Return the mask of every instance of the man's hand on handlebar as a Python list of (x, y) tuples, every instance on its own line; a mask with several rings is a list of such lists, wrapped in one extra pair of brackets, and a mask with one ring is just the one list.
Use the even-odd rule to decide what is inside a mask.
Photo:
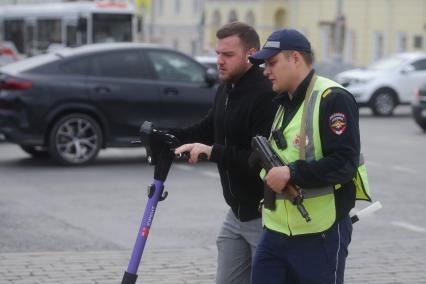
[(189, 157), (188, 162), (192, 164), (198, 163), (196, 162), (201, 159), (205, 159), (209, 160), (211, 155), (212, 147), (204, 144), (198, 143), (192, 143), (190, 144), (186, 144), (182, 145), (175, 150), (175, 154), (177, 155), (181, 155), (185, 153), (189, 153)]

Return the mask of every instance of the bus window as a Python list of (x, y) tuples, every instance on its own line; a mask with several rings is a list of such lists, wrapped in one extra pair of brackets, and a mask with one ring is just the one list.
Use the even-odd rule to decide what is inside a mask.
[(25, 53), (27, 56), (31, 56), (33, 55), (34, 43), (34, 26), (32, 25), (27, 25), (26, 28), (26, 40)]
[(69, 47), (76, 47), (77, 45), (77, 28), (76, 26), (68, 25), (66, 27), (66, 46)]
[(37, 23), (38, 27), (37, 38), (37, 46), (39, 50), (44, 51), (48, 48), (49, 44), (55, 43), (59, 44), (62, 43), (61, 23), (61, 19), (49, 20), (38, 20)]
[(20, 53), (24, 53), (24, 43), (25, 45), (24, 38), (24, 20), (5, 20), (4, 23), (4, 40), (13, 42), (16, 48), (19, 52)]
[(132, 41), (132, 15), (124, 14), (93, 14), (93, 43), (106, 42), (128, 42)]
[(76, 36), (77, 46), (81, 46), (82, 45), (87, 44), (87, 19), (82, 17), (79, 17), (77, 24), (77, 34)]

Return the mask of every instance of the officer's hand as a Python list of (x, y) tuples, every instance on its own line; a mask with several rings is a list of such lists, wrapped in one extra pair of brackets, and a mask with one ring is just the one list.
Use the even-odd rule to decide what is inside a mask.
[(185, 144), (179, 147), (174, 151), (176, 155), (188, 152), (190, 155), (188, 162), (192, 164), (198, 163), (197, 162), (200, 154), (204, 153), (207, 157), (208, 161), (210, 158), (212, 147), (204, 144), (198, 143), (194, 143), (192, 144)]
[(286, 166), (281, 166), (279, 167), (273, 167), (268, 173), (265, 178), (265, 181), (268, 187), (272, 189), (274, 192), (278, 193), (282, 193), (288, 182), (290, 178), (290, 172), (288, 167)]

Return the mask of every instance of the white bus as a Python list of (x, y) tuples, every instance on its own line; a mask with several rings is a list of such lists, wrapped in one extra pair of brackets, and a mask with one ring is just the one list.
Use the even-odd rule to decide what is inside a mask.
[[(6, 41), (13, 42), (20, 53), (30, 56), (45, 52), (51, 46), (60, 46), (73, 47), (91, 43), (108, 42), (129, 42), (133, 41), (136, 32), (141, 32), (141, 29), (134, 19), (134, 10), (132, 5), (122, 2), (111, 2), (100, 1), (96, 2), (81, 2), (53, 3), (10, 5), (0, 6), (0, 41)], [(141, 23), (139, 18), (137, 23)]]

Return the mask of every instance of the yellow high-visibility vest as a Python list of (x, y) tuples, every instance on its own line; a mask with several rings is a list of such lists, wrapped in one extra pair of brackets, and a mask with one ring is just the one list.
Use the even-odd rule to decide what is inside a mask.
[[(264, 224), (269, 229), (288, 235), (298, 235), (323, 232), (331, 227), (334, 223), (336, 219), (336, 212), (334, 191), (339, 189), (342, 185), (331, 185), (327, 187), (303, 189), (304, 199), (304, 206), (309, 213), (311, 218), (311, 222), (306, 222), (297, 209), (287, 197), (283, 194), (277, 194), (276, 205), (275, 211), (264, 208), (262, 213)], [(342, 86), (333, 81), (317, 75), (311, 94), (307, 95), (306, 107), (302, 104), (293, 118), (283, 131), (284, 138), (287, 142), (287, 147), (282, 150), (278, 148), (274, 140), (270, 138), (271, 147), (282, 160), (286, 164), (293, 162), (301, 158), (299, 149), (302, 142), (300, 138), (302, 117), (305, 108), (306, 125), (305, 136), (306, 134), (305, 159), (308, 161), (323, 159), (323, 155), (320, 137), (319, 119), (320, 103), (322, 98), (330, 88), (335, 87), (343, 88)], [(363, 158), (361, 154), (358, 170), (353, 180), (356, 188), (356, 199), (363, 200), (371, 201), (367, 173)], [(275, 118), (272, 129), (279, 129), (284, 115), (284, 109), (280, 107)]]

